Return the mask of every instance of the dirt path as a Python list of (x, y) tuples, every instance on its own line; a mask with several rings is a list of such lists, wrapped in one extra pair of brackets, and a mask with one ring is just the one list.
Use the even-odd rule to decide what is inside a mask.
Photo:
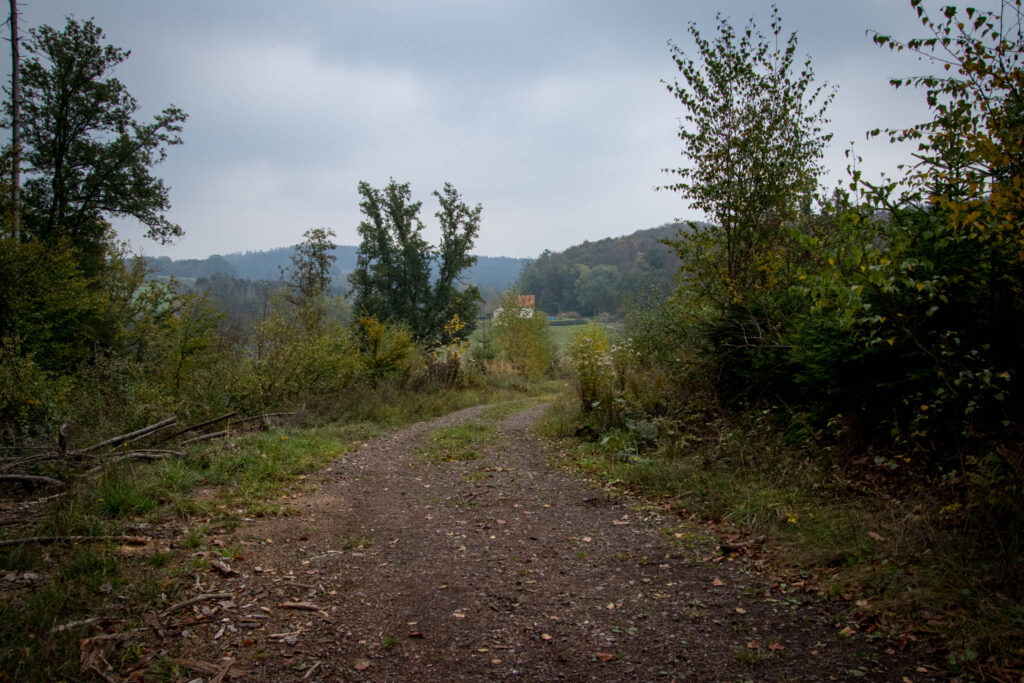
[[(859, 632), (848, 638), (838, 633), (844, 627), (823, 613), (826, 603), (767, 592), (765, 583), (735, 563), (700, 562), (709, 552), (661, 530), (672, 522), (606, 497), (577, 476), (550, 466), (541, 442), (528, 431), (543, 407), (487, 421), (475, 407), (380, 438), (341, 458), (322, 474), (319, 488), (294, 500), (299, 515), (251, 522), (213, 542), (241, 545), (241, 556), (232, 562), (233, 577), (211, 570), (196, 591), (231, 593), (231, 599), (209, 600), (180, 610), (147, 645), (184, 660), (219, 665), (234, 658), (226, 677), (268, 681), (308, 680), (641, 680), (828, 679), (922, 680), (909, 656), (868, 643)], [(468, 422), (490, 436), (478, 459), (430, 463), (419, 449), (433, 429)]]

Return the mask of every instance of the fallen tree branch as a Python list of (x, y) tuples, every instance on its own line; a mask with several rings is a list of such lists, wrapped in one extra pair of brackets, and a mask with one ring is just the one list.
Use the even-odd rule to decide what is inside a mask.
[(20, 508), (24, 509), (33, 506), (67, 495), (68, 491), (58, 493), (34, 500), (19, 503)]
[(203, 435), (181, 442), (181, 446), (187, 445), (217, 438), (228, 436), (230, 434), (230, 430), (224, 430), (216, 432)]
[(150, 539), (145, 537), (120, 535), (122, 536), (47, 536), (25, 537), (21, 538), (0, 540), (0, 547), (22, 544), (35, 543), (41, 544), (64, 543), (69, 543), (87, 541), (111, 541), (118, 542), (130, 545), (144, 545), (149, 543)]
[(223, 665), (219, 669), (215, 675), (210, 679), (209, 683), (222, 683), (222, 682), (229, 671), (235, 663), (235, 659), (231, 657), (226, 657)]
[(236, 411), (232, 411), (220, 416), (182, 429), (169, 436), (162, 438), (160, 442), (166, 441), (180, 436), (187, 433), (199, 430), (235, 416), (239, 413)]
[(124, 446), (148, 437), (152, 436), (158, 432), (173, 426), (177, 423), (175, 419), (160, 427), (159, 427), (135, 437), (127, 440), (120, 445)]
[(322, 611), (322, 608), (312, 603), (300, 602), (285, 602), (277, 605), (278, 608), (281, 608), (297, 610), (314, 611), (318, 612)]
[(0, 481), (12, 481), (37, 484), (64, 485), (65, 482), (45, 476), (31, 475), (5, 474), (0, 474)]
[(138, 457), (149, 456), (152, 458), (159, 457), (163, 457), (171, 455), (181, 457), (185, 457), (185, 453), (181, 451), (166, 449), (137, 449), (121, 455), (120, 455), (109, 462), (115, 462), (132, 457)]
[(97, 675), (102, 679), (108, 683), (117, 683), (117, 679), (114, 678), (100, 669), (97, 664), (90, 664), (86, 669)]
[(116, 446), (135, 438), (149, 434), (172, 424), (176, 423), (176, 417), (171, 417), (157, 423), (147, 426), (135, 431), (117, 436), (76, 452), (82, 454), (102, 448)]
[(164, 458), (169, 455), (173, 455), (179, 457), (185, 457), (184, 453), (178, 451), (149, 449), (151, 450), (141, 450), (129, 452), (118, 456), (102, 464), (85, 471), (82, 476), (88, 476), (99, 472), (107, 466), (126, 460), (140, 459), (149, 460), (159, 460)]
[(51, 628), (49, 632), (51, 635), (94, 623), (101, 620), (97, 617), (68, 622)]
[(233, 426), (261, 419), (265, 420), (272, 417), (285, 417), (294, 416), (294, 413), (274, 413), (258, 415), (240, 419), (231, 422), (229, 426)]
[(6, 471), (19, 468), (23, 469), (31, 464), (36, 463), (59, 459), (61, 455), (55, 451), (52, 451), (38, 455), (21, 457), (7, 458), (0, 460), (0, 470)]
[(182, 608), (195, 604), (209, 600), (222, 599), (231, 599), (233, 594), (227, 593), (210, 593), (191, 598), (172, 605), (161, 612), (161, 617), (165, 617)]

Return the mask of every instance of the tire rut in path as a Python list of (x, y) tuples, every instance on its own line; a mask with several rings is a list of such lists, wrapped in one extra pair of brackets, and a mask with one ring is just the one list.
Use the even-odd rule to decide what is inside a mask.
[[(184, 659), (217, 662), (226, 655), (237, 659), (230, 673), (245, 672), (245, 680), (608, 680), (847, 679), (856, 674), (875, 680), (921, 679), (908, 655), (874, 646), (857, 636), (844, 639), (817, 600), (801, 604), (764, 596), (765, 582), (730, 563), (702, 564), (699, 550), (658, 531), (674, 522), (609, 499), (578, 476), (550, 466), (543, 442), (529, 431), (544, 405), (491, 421), (481, 418), (482, 406), (461, 411), (372, 440), (319, 474), (321, 486), (295, 500), (299, 515), (251, 522), (221, 539), (226, 544), (242, 542), (245, 559), (234, 563), (237, 577), (207, 576), (205, 590), (233, 593), (232, 601), (193, 609), (152, 646)], [(430, 464), (417, 448), (434, 428), (466, 423), (498, 426), (474, 460)], [(364, 547), (352, 547), (361, 539), (373, 541)]]

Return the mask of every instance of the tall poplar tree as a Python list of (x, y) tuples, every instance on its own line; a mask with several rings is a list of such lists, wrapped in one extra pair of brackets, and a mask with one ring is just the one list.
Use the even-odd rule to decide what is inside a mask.
[(467, 206), (453, 185), (446, 183), (442, 191), (433, 192), (441, 207), (435, 214), (441, 227), (441, 243), (436, 249), (421, 236), (424, 226), (419, 217), (422, 202), (412, 202), (409, 183), (396, 183), (393, 179), (380, 191), (365, 182), (359, 182), (360, 207), (366, 219), (357, 228), (362, 239), (357, 256), (357, 268), (348, 276), (355, 298), (354, 305), (359, 313), (372, 315), (381, 320), (395, 320), (407, 324), (417, 338), (429, 342), (445, 341), (445, 325), (455, 314), (468, 325), (463, 334), (471, 333), (480, 297), (477, 286), (463, 284), (460, 275), (477, 261), (470, 253), (479, 230), (482, 206)]

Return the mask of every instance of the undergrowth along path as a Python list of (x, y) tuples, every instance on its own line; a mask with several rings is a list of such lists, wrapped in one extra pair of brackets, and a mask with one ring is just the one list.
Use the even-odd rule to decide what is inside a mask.
[(609, 496), (579, 476), (553, 466), (546, 443), (530, 431), (544, 405), (515, 412), (496, 406), (470, 408), (369, 441), (317, 475), (318, 487), (294, 500), (296, 515), (250, 522), (209, 542), (216, 546), (241, 548), (230, 565), (215, 560), (194, 594), (212, 596), (181, 608), (158, 629), (140, 631), (135, 643), (165, 653), (165, 661), (247, 680), (623, 680), (826, 679), (921, 680), (927, 677), (908, 654), (868, 641), (829, 614), (828, 601), (779, 595), (737, 563), (708, 563), (713, 545), (645, 506)]

